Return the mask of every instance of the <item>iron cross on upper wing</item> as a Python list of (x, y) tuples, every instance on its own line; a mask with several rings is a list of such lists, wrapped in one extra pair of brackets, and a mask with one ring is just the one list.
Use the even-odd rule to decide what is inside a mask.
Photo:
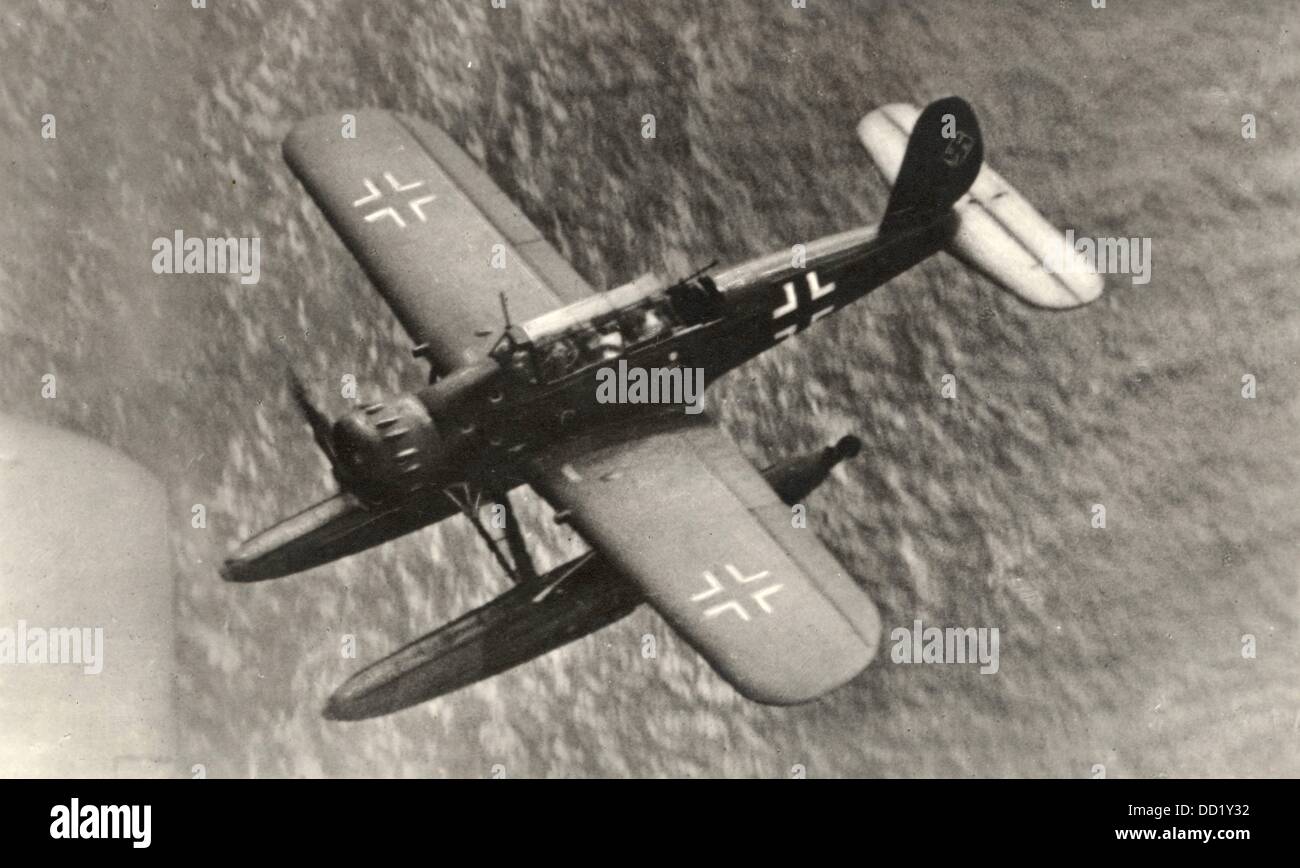
[[(743, 588), (732, 589), (732, 593), (726, 594), (729, 589), (713, 572), (705, 570), (702, 575), (709, 587), (691, 597), (692, 602), (713, 601), (707, 605), (703, 613), (705, 618), (713, 618), (729, 610), (744, 622), (752, 619), (743, 599)], [(768, 583), (748, 595), (763, 613), (770, 614), (774, 611), (768, 598), (782, 590), (782, 583)], [(758, 581), (767, 579), (772, 575), (768, 569), (747, 576), (732, 564), (727, 563), (724, 568), (737, 586), (743, 586)], [(720, 594), (724, 594), (723, 600), (715, 599)]]
[[(367, 224), (386, 217), (391, 218), (402, 230), (408, 225), (398, 208), (392, 205), (387, 205), (365, 213), (364, 218)], [(354, 201), (353, 208), (359, 208), (381, 200), (384, 196), (383, 191), (367, 176), (363, 181), (368, 194)], [(403, 193), (422, 188), (426, 185), (424, 180), (418, 180), (405, 184), (400, 183), (392, 172), (384, 172), (382, 176), (394, 193)], [(431, 194), (414, 196), (405, 203), (421, 222), (427, 222), (422, 208), (437, 198)]]

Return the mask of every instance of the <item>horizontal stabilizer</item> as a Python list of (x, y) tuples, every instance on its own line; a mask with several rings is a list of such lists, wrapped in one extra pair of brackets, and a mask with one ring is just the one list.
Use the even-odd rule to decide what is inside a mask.
[[(954, 256), (1031, 305), (1048, 308), (1071, 308), (1093, 301), (1101, 295), (1105, 282), (1077, 252), (1069, 247), (1066, 238), (996, 171), (984, 164), (969, 192), (953, 205), (956, 220), (953, 235), (946, 249)], [(923, 112), (911, 104), (890, 104), (865, 116), (858, 127), (859, 137), (887, 181), (892, 185), (899, 181), (910, 136)]]

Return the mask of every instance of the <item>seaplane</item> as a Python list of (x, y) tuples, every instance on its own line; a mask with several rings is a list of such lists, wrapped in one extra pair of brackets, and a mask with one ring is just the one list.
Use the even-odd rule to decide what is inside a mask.
[[(759, 470), (749, 462), (708, 413), (670, 401), (598, 400), (597, 393), (613, 365), (653, 372), (671, 395), (674, 372), (701, 372), (703, 387), (943, 250), (1028, 304), (1043, 309), (1071, 309), (1100, 297), (1102, 278), (1083, 267), (1047, 268), (1061, 249), (1061, 233), (984, 161), (983, 137), (973, 109), (960, 97), (945, 97), (923, 108), (898, 102), (864, 116), (857, 135), (892, 188), (881, 220), (726, 267), (712, 265), (676, 282), (649, 275), (598, 293), (563, 258), (474, 161), (441, 130), (417, 118), (379, 110), (355, 111), (355, 136), (343, 137), (337, 114), (302, 121), (284, 141), (283, 157), (412, 339), (414, 355), (430, 365), (428, 386), (358, 407), (332, 422), (294, 377), (290, 392), (332, 468), (338, 493), (253, 536), (234, 548), (221, 570), (228, 582), (256, 582), (316, 568), (457, 515), (467, 517), (513, 583), (505, 593), (356, 672), (331, 696), (322, 713), (332, 720), (358, 720), (402, 710), (488, 678), (603, 628), (647, 603), (744, 698), (785, 706), (812, 701), (856, 678), (874, 658), (880, 639), (881, 619), (871, 599), (813, 532), (792, 519), (792, 509), (862, 445), (854, 436)], [(585, 554), (539, 575), (509, 499), (512, 491), (526, 484), (590, 547)], [(481, 517), (488, 504), (504, 510), (504, 528)]]

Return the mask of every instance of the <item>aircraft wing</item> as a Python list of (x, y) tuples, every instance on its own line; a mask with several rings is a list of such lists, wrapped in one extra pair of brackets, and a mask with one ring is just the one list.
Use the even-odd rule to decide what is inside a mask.
[(850, 680), (871, 661), (879, 641), (880, 621), (874, 605), (809, 529), (793, 528), (790, 511), (722, 431), (700, 417), (671, 415), (632, 431), (616, 426), (554, 446), (534, 461), (532, 483), (621, 574), (640, 588), (649, 602), (745, 697), (771, 704), (792, 704), (810, 700)]
[(502, 333), (504, 327), (499, 295), (505, 293), (512, 318), (521, 322), (587, 296), (592, 289), (548, 243), (522, 213), (445, 133), (423, 121), (384, 111), (356, 111), (355, 139), (342, 137), (341, 114), (315, 117), (296, 126), (283, 144), (285, 159), (406, 329), (440, 375), (483, 357)]

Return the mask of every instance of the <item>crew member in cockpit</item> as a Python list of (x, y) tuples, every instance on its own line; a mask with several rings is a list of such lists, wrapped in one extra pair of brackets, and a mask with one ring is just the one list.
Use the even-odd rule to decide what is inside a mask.
[(619, 320), (627, 343), (632, 344), (638, 344), (652, 339), (664, 331), (666, 324), (653, 307), (646, 307), (639, 310), (632, 310), (623, 314)]
[(561, 338), (554, 341), (546, 350), (542, 363), (542, 375), (544, 380), (553, 381), (564, 376), (574, 368), (579, 358), (578, 347), (569, 338)]
[(592, 357), (605, 361), (616, 359), (622, 354), (624, 347), (623, 335), (616, 324), (612, 324), (599, 331), (593, 332), (589, 339), (587, 347)]

